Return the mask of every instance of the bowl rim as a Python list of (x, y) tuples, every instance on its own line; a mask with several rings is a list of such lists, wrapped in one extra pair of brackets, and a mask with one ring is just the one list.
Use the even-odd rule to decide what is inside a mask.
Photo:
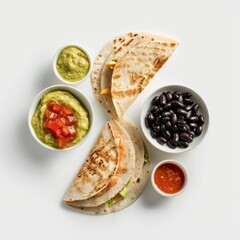
[[(66, 84), (69, 85), (74, 85), (79, 84), (85, 81), (89, 76), (92, 70), (92, 60), (88, 51), (83, 47), (79, 45), (75, 44), (67, 44), (69, 45), (65, 45), (57, 50), (54, 56), (53, 63), (53, 70), (55, 75), (61, 82)], [(89, 62), (89, 68), (88, 72), (85, 77), (79, 80), (72, 82), (65, 79), (60, 75), (56, 67), (56, 64), (59, 56), (64, 49), (68, 48), (69, 47), (73, 47), (77, 48), (81, 50), (87, 55)]]
[[(87, 96), (78, 89), (72, 86), (70, 86), (62, 84), (55, 84), (57, 85), (52, 85), (45, 88), (40, 91), (33, 99), (30, 105), (28, 113), (28, 127), (33, 137), (39, 144), (45, 148), (55, 151), (68, 151), (76, 148), (83, 144), (87, 139), (91, 132), (93, 127), (94, 118), (94, 114), (93, 107), (90, 101)], [(87, 133), (81, 141), (72, 146), (68, 148), (60, 149), (62, 148), (55, 148), (48, 145), (42, 142), (37, 136), (34, 129), (33, 128), (31, 122), (33, 115), (35, 112), (38, 105), (43, 94), (48, 93), (57, 90), (62, 90), (67, 91), (73, 95), (73, 96), (79, 100), (88, 111), (90, 124), (89, 129)], [(76, 93), (80, 95), (81, 96), (76, 96)]]
[[(142, 108), (140, 116), (140, 123), (143, 134), (150, 144), (159, 150), (166, 153), (177, 154), (187, 152), (197, 147), (203, 140), (206, 136), (209, 128), (210, 120), (209, 115), (209, 111), (205, 101), (203, 99), (200, 94), (199, 94), (194, 90), (191, 87), (183, 85), (177, 84), (169, 84), (160, 87), (154, 91), (147, 95)], [(205, 121), (204, 125), (203, 132), (200, 136), (195, 139), (195, 144), (189, 144), (189, 147), (185, 148), (178, 148), (172, 149), (166, 145), (162, 145), (157, 142), (156, 140), (151, 137), (149, 130), (145, 125), (145, 117), (148, 110), (149, 109), (152, 98), (157, 95), (161, 92), (167, 91), (169, 89), (176, 89), (173, 91), (177, 91), (177, 90), (181, 92), (181, 88), (183, 91), (187, 91), (191, 92), (192, 96), (196, 98), (195, 102), (199, 103), (201, 111), (199, 112), (204, 112), (204, 117)]]
[[(151, 173), (151, 183), (155, 191), (160, 195), (166, 197), (172, 197), (177, 196), (184, 192), (185, 191), (188, 184), (188, 174), (186, 169), (183, 164), (176, 160), (172, 159), (167, 159), (160, 161), (153, 169)], [(183, 171), (184, 177), (184, 182), (183, 186), (180, 191), (177, 192), (172, 194), (168, 193), (165, 192), (158, 188), (154, 181), (154, 176), (157, 169), (162, 165), (166, 164), (169, 163), (173, 164), (177, 166)]]

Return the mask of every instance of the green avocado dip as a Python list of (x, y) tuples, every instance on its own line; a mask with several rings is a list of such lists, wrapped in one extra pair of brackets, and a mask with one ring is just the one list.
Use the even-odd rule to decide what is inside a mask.
[(51, 132), (47, 131), (45, 127), (46, 121), (46, 111), (48, 108), (50, 102), (56, 102), (72, 110), (76, 118), (75, 121), (75, 130), (76, 130), (74, 138), (68, 144), (66, 147), (68, 148), (76, 144), (82, 140), (85, 136), (89, 130), (90, 126), (89, 114), (87, 110), (73, 95), (68, 92), (60, 90), (56, 90), (43, 95), (37, 108), (32, 118), (31, 123), (34, 130), (39, 140), (51, 147), (56, 148), (60, 148), (58, 140)]
[(88, 56), (80, 49), (76, 47), (73, 46), (63, 49), (59, 56), (57, 60), (56, 66), (57, 70), (61, 76), (61, 77), (70, 82), (75, 82), (80, 80), (84, 78), (87, 74), (89, 70), (90, 66), (90, 64)]

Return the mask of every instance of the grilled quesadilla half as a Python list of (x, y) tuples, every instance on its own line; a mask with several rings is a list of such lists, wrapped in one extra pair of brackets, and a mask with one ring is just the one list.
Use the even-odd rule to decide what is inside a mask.
[(89, 155), (70, 187), (64, 199), (67, 204), (86, 206), (96, 206), (106, 202), (117, 194), (127, 183), (132, 175), (135, 164), (135, 154), (133, 145), (128, 135), (123, 131), (115, 120), (109, 120), (106, 124), (98, 139), (96, 144)]
[[(120, 117), (117, 112), (112, 100), (111, 90), (112, 84), (112, 77), (115, 70), (114, 70), (116, 65), (117, 68), (119, 66), (118, 61), (120, 61), (122, 57), (130, 51), (135, 48), (135, 46), (145, 42), (152, 42), (161, 41), (165, 43), (178, 44), (175, 40), (171, 39), (166, 36), (162, 35), (155, 35), (147, 33), (136, 33), (134, 38), (130, 39), (125, 45), (121, 46), (112, 52), (109, 56), (107, 60), (102, 69), (101, 77), (100, 82), (101, 80), (101, 90), (100, 95), (102, 95), (103, 99), (104, 100), (106, 105), (109, 110), (108, 112), (115, 117), (115, 118)], [(165, 52), (167, 56), (165, 57), (168, 58), (171, 54), (171, 52), (167, 52), (167, 50), (166, 46), (163, 46), (161, 50)], [(136, 56), (139, 60), (140, 62), (142, 58), (142, 60), (145, 61), (144, 56), (138, 55), (140, 56)], [(128, 67), (129, 63), (120, 66), (124, 68)], [(121, 79), (118, 79), (118, 82), (121, 82)], [(133, 66), (134, 62), (131, 62), (132, 66)], [(131, 59), (133, 59), (132, 57), (131, 55)], [(130, 79), (133, 80), (135, 79)]]
[(120, 186), (122, 187), (113, 193), (110, 189), (101, 196), (96, 195), (96, 196), (85, 200), (79, 201), (67, 201), (66, 203), (70, 206), (88, 214), (104, 214), (112, 212), (118, 211), (132, 204), (140, 195), (144, 187), (149, 175), (150, 169), (150, 163), (147, 156), (142, 138), (136, 127), (128, 121), (123, 119), (118, 123), (117, 123), (121, 130), (128, 139), (130, 138), (134, 148), (134, 156), (135, 166), (133, 171), (131, 175), (128, 175), (128, 181), (123, 185)]
[(109, 103), (108, 102), (109, 98), (108, 94), (110, 89), (111, 81), (112, 71), (118, 59), (122, 56), (132, 47), (138, 43), (143, 41), (147, 41), (164, 40), (168, 41), (172, 40), (166, 36), (162, 35), (152, 34), (145, 32), (126, 32), (116, 37), (105, 45), (101, 50), (97, 56), (94, 62), (91, 77), (91, 81), (94, 95), (96, 99), (104, 110), (109, 113), (115, 109), (113, 108), (109, 109)]

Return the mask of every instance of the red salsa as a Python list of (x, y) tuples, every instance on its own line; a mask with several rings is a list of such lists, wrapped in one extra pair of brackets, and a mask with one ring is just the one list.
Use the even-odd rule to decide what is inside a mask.
[(185, 180), (183, 171), (176, 165), (171, 163), (167, 163), (158, 167), (154, 175), (154, 181), (158, 188), (164, 192), (169, 194), (173, 194), (179, 191), (180, 191), (183, 186)]
[(50, 101), (46, 110), (44, 114), (45, 121), (44, 124), (44, 128), (52, 134), (57, 140), (60, 148), (64, 148), (67, 147), (68, 143), (72, 142), (74, 138), (76, 135), (76, 125), (77, 119), (72, 109), (53, 100), (51, 101)]

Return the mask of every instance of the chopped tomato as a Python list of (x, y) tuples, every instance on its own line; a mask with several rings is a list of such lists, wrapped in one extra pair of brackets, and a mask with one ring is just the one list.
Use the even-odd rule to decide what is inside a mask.
[(48, 107), (44, 114), (45, 118), (44, 128), (50, 132), (57, 140), (60, 148), (65, 148), (73, 140), (76, 135), (76, 131), (75, 124), (77, 121), (77, 119), (72, 109), (63, 105), (60, 104), (53, 100), (51, 100), (48, 105)]
[(77, 121), (76, 117), (74, 116), (76, 115), (71, 115), (67, 116), (67, 123), (65, 124), (70, 125), (75, 124)]
[(67, 137), (70, 133), (70, 132), (67, 127), (63, 126), (61, 129), (62, 135), (63, 137)]
[(60, 105), (56, 103), (52, 105), (51, 110), (56, 113), (59, 113), (62, 109), (61, 105)]
[(74, 126), (72, 125), (73, 126), (69, 126), (67, 127), (70, 134), (70, 136), (76, 136), (76, 130)]
[(55, 113), (47, 109), (45, 112), (44, 116), (48, 119), (56, 119), (58, 115)]
[(72, 111), (73, 110), (67, 107), (63, 107), (63, 109), (66, 115), (72, 115), (75, 113)]
[(67, 119), (63, 117), (60, 118), (64, 125), (66, 125), (67, 121)]
[(73, 137), (64, 137), (60, 135), (59, 139), (58, 137), (58, 142), (60, 147), (63, 148), (67, 147), (68, 143), (70, 143), (73, 139)]

